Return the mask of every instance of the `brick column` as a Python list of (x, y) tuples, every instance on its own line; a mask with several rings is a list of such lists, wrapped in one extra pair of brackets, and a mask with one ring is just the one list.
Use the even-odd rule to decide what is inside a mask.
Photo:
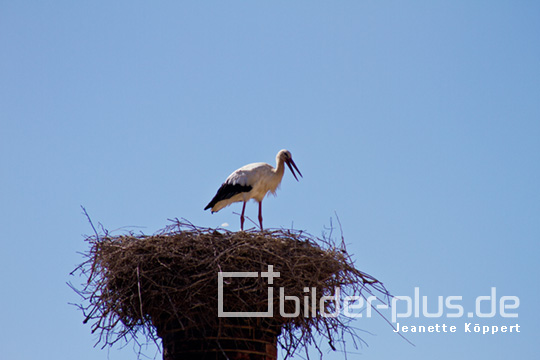
[(156, 326), (163, 343), (163, 360), (277, 360), (277, 337), (280, 332), (280, 326), (272, 325), (262, 319), (227, 318), (223, 320), (220, 327), (208, 329), (182, 329), (169, 322), (167, 326)]

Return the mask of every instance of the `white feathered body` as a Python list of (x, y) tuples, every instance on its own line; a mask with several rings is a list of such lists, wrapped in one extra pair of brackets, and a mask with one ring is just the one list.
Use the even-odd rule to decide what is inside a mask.
[[(233, 172), (225, 181), (220, 189), (238, 189), (242, 187), (247, 191), (238, 192), (231, 197), (217, 201), (211, 208), (211, 212), (216, 212), (225, 207), (235, 202), (246, 202), (250, 199), (254, 199), (260, 203), (268, 192), (274, 194), (279, 186), (283, 177), (284, 171), (284, 167), (283, 162), (278, 162), (277, 169), (268, 164), (263, 162), (249, 164), (242, 167)], [(248, 190), (249, 186), (252, 188)]]

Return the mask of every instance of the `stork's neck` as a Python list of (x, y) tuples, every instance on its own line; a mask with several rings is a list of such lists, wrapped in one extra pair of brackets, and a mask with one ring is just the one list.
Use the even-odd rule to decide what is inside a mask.
[(276, 167), (274, 173), (275, 171), (276, 177), (277, 175), (280, 179), (283, 176), (284, 172), (284, 165), (285, 167), (284, 161), (282, 158), (278, 157), (276, 157)]

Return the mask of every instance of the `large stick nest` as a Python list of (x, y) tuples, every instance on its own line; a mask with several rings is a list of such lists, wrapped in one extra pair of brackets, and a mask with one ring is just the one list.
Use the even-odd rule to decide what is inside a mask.
[[(77, 268), (86, 280), (81, 289), (75, 289), (84, 299), (79, 307), (83, 310), (86, 322), (92, 323), (92, 331), (99, 334), (98, 344), (111, 345), (120, 340), (136, 339), (141, 333), (149, 339), (157, 339), (163, 329), (179, 328), (186, 334), (196, 332), (204, 334), (205, 329), (219, 328), (225, 319), (218, 317), (218, 272), (265, 272), (270, 264), (281, 275), (274, 279), (274, 317), (269, 322), (281, 329), (280, 344), (288, 356), (299, 348), (311, 344), (319, 349), (320, 339), (316, 334), (325, 338), (333, 349), (344, 346), (344, 338), (347, 333), (356, 345), (362, 341), (348, 324), (349, 319), (342, 316), (326, 317), (321, 315), (322, 310), (328, 314), (335, 310), (335, 302), (324, 302), (324, 309), (319, 308), (319, 297), (335, 295), (335, 289), (339, 288), (341, 300), (347, 295), (367, 296), (375, 294), (388, 296), (386, 289), (379, 281), (356, 268), (346, 250), (342, 237), (339, 245), (327, 238), (317, 239), (303, 232), (289, 230), (234, 232), (202, 228), (175, 220), (172, 225), (152, 236), (132, 234), (116, 236), (96, 234), (87, 238), (90, 248), (86, 255), (86, 261)], [(224, 286), (224, 310), (240, 312), (268, 311), (268, 278), (226, 278)], [(295, 296), (300, 299), (300, 315), (295, 317), (281, 317), (279, 306), (279, 287), (283, 287), (285, 296)], [(316, 297), (315, 317), (311, 306), (305, 314), (304, 299), (308, 295)], [(296, 309), (294, 301), (285, 301), (285, 313), (294, 313)]]

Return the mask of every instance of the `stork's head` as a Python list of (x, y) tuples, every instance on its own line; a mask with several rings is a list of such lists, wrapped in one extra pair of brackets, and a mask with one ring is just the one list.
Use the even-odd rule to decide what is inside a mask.
[(287, 164), (291, 172), (297, 181), (298, 181), (298, 179), (296, 175), (294, 170), (296, 170), (301, 177), (303, 177), (301, 173), (294, 162), (291, 154), (288, 150), (282, 149), (284, 150), (280, 150), (277, 156), (278, 162), (281, 160)]

